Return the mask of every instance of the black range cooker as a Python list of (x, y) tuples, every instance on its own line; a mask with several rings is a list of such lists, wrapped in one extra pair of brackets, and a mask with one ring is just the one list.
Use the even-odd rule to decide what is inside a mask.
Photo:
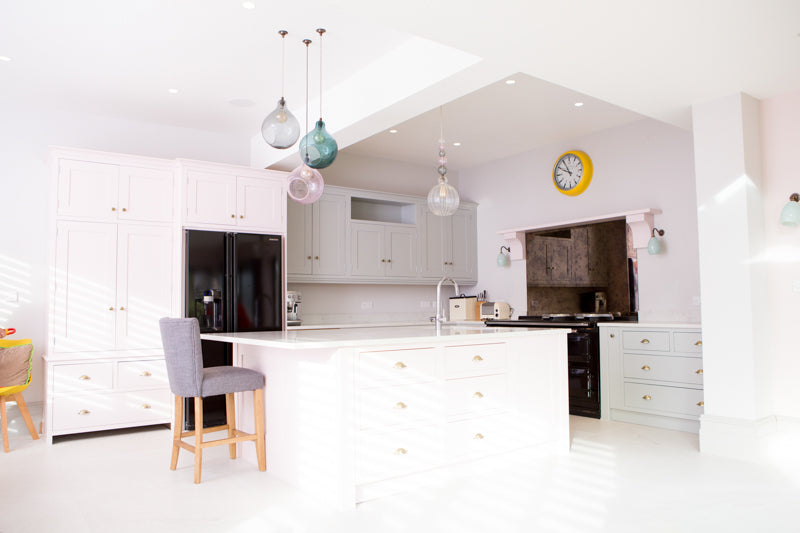
[(617, 317), (608, 313), (582, 313), (580, 314), (552, 314), (525, 316), (512, 320), (485, 320), (487, 326), (558, 328), (569, 328), (568, 338), (568, 358), (569, 414), (600, 419), (600, 373), (599, 332), (598, 323), (616, 320), (636, 320), (629, 317)]

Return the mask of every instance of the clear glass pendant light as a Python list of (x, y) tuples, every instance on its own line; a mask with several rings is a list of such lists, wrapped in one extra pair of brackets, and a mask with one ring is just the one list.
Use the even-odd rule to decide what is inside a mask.
[(284, 96), (284, 76), (285, 48), (285, 37), (289, 32), (281, 29), (278, 33), (282, 36), (282, 59), (281, 76), (282, 84), (281, 93), (282, 95), (278, 102), (277, 107), (263, 120), (261, 128), (262, 136), (269, 145), (278, 149), (286, 149), (292, 146), (298, 139), (300, 132), (300, 128), (299, 123), (295, 116), (286, 108), (286, 102)]
[[(301, 162), (301, 164), (292, 171), (287, 178), (288, 182), (288, 195), (295, 201), (302, 204), (309, 204), (318, 200), (322, 195), (324, 188), (324, 181), (320, 173), (316, 170), (308, 166), (305, 162)], [(308, 133), (308, 50), (311, 40), (306, 39), (302, 41), (307, 47), (306, 56), (306, 130)], [(300, 154), (302, 159), (302, 148)]]
[(331, 165), (334, 161), (338, 153), (338, 146), (334, 138), (329, 134), (325, 128), (325, 124), (322, 118), (322, 36), (326, 31), (323, 27), (316, 30), (320, 37), (320, 118), (316, 123), (315, 129), (304, 137), (300, 142), (300, 153), (303, 160), (308, 166), (317, 169), (325, 168)]
[(434, 215), (441, 216), (448, 216), (453, 215), (458, 208), (460, 203), (460, 199), (458, 193), (455, 188), (448, 183), (446, 175), (447, 170), (446, 165), (447, 161), (445, 149), (445, 143), (443, 133), (443, 107), (440, 105), (440, 118), (439, 163), (437, 170), (439, 174), (439, 181), (430, 191), (427, 197), (427, 202), (429, 209)]

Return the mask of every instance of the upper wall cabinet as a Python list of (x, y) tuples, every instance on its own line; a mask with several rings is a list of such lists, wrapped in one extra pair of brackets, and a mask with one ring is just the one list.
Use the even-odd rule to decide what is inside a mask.
[(609, 231), (614, 230), (606, 223), (572, 227), (526, 235), (527, 269), (527, 283), (532, 286), (607, 286), (608, 282)]
[(215, 164), (194, 162), (188, 163), (183, 162), (182, 175), (186, 185), (185, 225), (196, 227), (214, 227), (262, 232), (285, 233), (285, 212), (286, 206), (285, 173)]
[(428, 210), (426, 205), (421, 205), (421, 212), (425, 222), (424, 239), (425, 244), (422, 262), (422, 277), (439, 280), (445, 274), (459, 281), (467, 282), (475, 281), (477, 277), (476, 266), (476, 237), (477, 233), (476, 216), (476, 208), (472, 205), (461, 207), (452, 216), (444, 217), (435, 215)]
[(58, 161), (57, 214), (60, 217), (86, 220), (113, 221), (171, 222), (173, 214), (173, 192), (174, 174), (172, 168), (151, 168), (99, 162), (62, 159)]
[(347, 274), (347, 240), (346, 219), (348, 200), (347, 195), (326, 191), (316, 203), (308, 205), (300, 204), (290, 200), (287, 206), (287, 271), (291, 281), (318, 280), (325, 277), (340, 278)]

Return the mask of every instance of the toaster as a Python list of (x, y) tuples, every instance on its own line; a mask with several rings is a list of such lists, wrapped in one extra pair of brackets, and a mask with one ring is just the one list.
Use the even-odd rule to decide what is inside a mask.
[(511, 315), (511, 308), (507, 302), (485, 302), (481, 304), (481, 310), (480, 319), (509, 319)]

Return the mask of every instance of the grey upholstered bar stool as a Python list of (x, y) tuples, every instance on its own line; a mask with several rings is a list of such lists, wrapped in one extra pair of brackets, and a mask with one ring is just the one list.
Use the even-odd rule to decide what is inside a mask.
[[(171, 393), (175, 394), (175, 409), (173, 445), (170, 469), (175, 471), (180, 447), (195, 453), (194, 472), (194, 483), (201, 483), (202, 450), (208, 447), (228, 444), (231, 459), (236, 459), (236, 442), (255, 441), (259, 471), (266, 471), (265, 448), (265, 433), (263, 411), (263, 391), (266, 376), (253, 370), (237, 367), (226, 366), (203, 368), (199, 322), (194, 318), (163, 318), (159, 321)], [(236, 429), (235, 420), (234, 393), (253, 390), (254, 394), (255, 434), (249, 434)], [(203, 406), (202, 397), (226, 394), (226, 406), (227, 424), (203, 429)], [(183, 432), (183, 398), (194, 398), (195, 430)], [(229, 437), (203, 442), (203, 433), (226, 430)], [(194, 446), (182, 441), (187, 437), (194, 437)]]

